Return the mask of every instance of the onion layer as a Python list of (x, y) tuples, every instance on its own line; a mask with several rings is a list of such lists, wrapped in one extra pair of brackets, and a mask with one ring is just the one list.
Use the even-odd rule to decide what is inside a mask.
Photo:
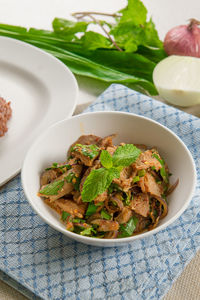
[(155, 68), (153, 72), (153, 80), (156, 87), (161, 97), (168, 101), (170, 103), (180, 106), (190, 106), (195, 105), (200, 103), (200, 58), (185, 56), (178, 56), (172, 55), (159, 62)]

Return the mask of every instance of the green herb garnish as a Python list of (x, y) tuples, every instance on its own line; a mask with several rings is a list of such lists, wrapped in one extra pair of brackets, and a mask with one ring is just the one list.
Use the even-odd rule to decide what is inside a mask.
[(153, 152), (152, 157), (155, 157), (160, 163), (162, 167), (160, 170), (160, 174), (166, 184), (170, 183), (169, 182), (169, 176), (165, 168), (165, 164), (164, 160), (160, 159), (158, 155), (154, 153)]
[(108, 169), (113, 167), (113, 162), (112, 157), (108, 151), (104, 150), (101, 151), (100, 160), (103, 167), (108, 168)]
[(79, 233), (82, 235), (85, 236), (91, 236), (92, 234), (96, 234), (96, 230), (93, 229), (93, 227), (88, 227), (90, 228), (87, 228)]
[[(90, 202), (95, 199), (98, 195), (102, 194), (106, 189), (108, 189), (114, 178), (120, 178), (120, 172), (124, 167), (128, 166), (132, 163), (137, 159), (141, 152), (138, 148), (131, 144), (126, 144), (123, 146), (119, 146), (114, 153), (112, 157), (108, 154), (107, 155), (104, 151), (102, 156), (100, 156), (100, 160), (103, 166), (107, 166), (108, 167), (92, 170), (86, 179), (84, 183), (82, 193), (81, 192), (83, 202)], [(106, 159), (109, 159), (107, 164)], [(112, 158), (112, 163), (110, 162)]]
[(55, 181), (47, 185), (42, 189), (38, 192), (41, 194), (48, 195), (50, 196), (53, 195), (57, 195), (59, 190), (61, 190), (64, 184), (64, 180), (57, 180), (59, 181)]
[(133, 179), (133, 183), (135, 183), (139, 181), (140, 181), (140, 177), (139, 176), (135, 176)]
[(77, 192), (79, 189), (79, 187), (81, 179), (78, 177), (76, 177), (75, 173), (71, 172), (64, 178), (68, 183), (72, 183), (74, 187), (74, 188)]
[(103, 210), (101, 212), (101, 217), (104, 219), (108, 220), (112, 219), (112, 217), (107, 211)]
[(114, 153), (112, 157), (113, 165), (115, 167), (119, 167), (123, 166), (124, 167), (128, 166), (134, 162), (136, 161), (136, 160), (139, 156), (141, 152), (142, 151), (132, 144), (126, 144), (122, 146), (119, 146)]
[(121, 224), (120, 226), (120, 230), (119, 228), (120, 234), (119, 233), (118, 238), (128, 237), (132, 235), (136, 227), (138, 220), (137, 218), (133, 216), (126, 224)]
[(138, 175), (139, 177), (143, 177), (146, 173), (147, 172), (143, 169), (138, 171)]
[(95, 204), (91, 203), (89, 203), (86, 213), (86, 216), (90, 216), (94, 214), (95, 212), (96, 214), (97, 206)]
[(65, 211), (63, 211), (62, 214), (61, 218), (64, 222), (67, 218), (67, 217), (71, 216), (71, 214)]
[(97, 156), (98, 156), (100, 150), (99, 147), (94, 144), (90, 145), (88, 145), (76, 144), (73, 148), (72, 146), (71, 152), (78, 152), (83, 154), (83, 155), (88, 157), (92, 159), (96, 157)]
[(87, 222), (83, 219), (77, 218), (75, 218), (71, 221), (74, 223), (84, 223)]
[(65, 167), (67, 170), (71, 169), (71, 165), (67, 164), (59, 166), (58, 163), (53, 163), (51, 167), (45, 169), (45, 171), (47, 171), (53, 169), (59, 169), (63, 170)]

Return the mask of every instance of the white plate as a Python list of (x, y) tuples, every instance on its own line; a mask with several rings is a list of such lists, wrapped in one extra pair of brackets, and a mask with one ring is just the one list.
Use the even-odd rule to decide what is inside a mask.
[(52, 56), (33, 46), (13, 39), (0, 37), (0, 96), (11, 102), (12, 112), (12, 116), (8, 124), (8, 131), (5, 136), (0, 138), (0, 185), (5, 183), (19, 172), (26, 152), (29, 146), (42, 130), (48, 127), (55, 122), (71, 116), (76, 106), (78, 90), (78, 86), (75, 78), (69, 69), (61, 62)]

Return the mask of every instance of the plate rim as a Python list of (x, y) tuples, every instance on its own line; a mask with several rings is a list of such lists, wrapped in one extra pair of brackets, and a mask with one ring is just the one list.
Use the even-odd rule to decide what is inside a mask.
[[(64, 119), (71, 118), (73, 114), (77, 105), (79, 93), (79, 88), (78, 83), (75, 76), (72, 72), (67, 65), (66, 65), (60, 60), (51, 54), (35, 46), (25, 42), (17, 39), (4, 36), (0, 36), (0, 43), (2, 42), (9, 43), (13, 43), (13, 52), (14, 50), (14, 45), (18, 45), (27, 49), (29, 49), (26, 51), (35, 51), (40, 54), (43, 55), (47, 56), (55, 63), (60, 65), (68, 74), (71, 78), (74, 86), (74, 99), (71, 108), (69, 108), (67, 118), (66, 116), (62, 118), (52, 122), (51, 124), (47, 124), (48, 127), (52, 125), (56, 122), (62, 121)], [(22, 168), (25, 157), (28, 150), (31, 145), (34, 141), (35, 140), (31, 140), (31, 141), (27, 146), (25, 153), (26, 152), (21, 160), (20, 165), (20, 167), (16, 168), (15, 172), (11, 172), (13, 173), (2, 180), (0, 180), (0, 188), (3, 186), (19, 174)], [(42, 132), (45, 131), (45, 127), (44, 129), (43, 127)], [(40, 132), (39, 131), (38, 136), (42, 133)]]

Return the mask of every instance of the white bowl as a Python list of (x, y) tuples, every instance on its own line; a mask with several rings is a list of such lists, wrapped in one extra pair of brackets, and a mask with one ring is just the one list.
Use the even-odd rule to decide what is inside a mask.
[[(182, 141), (170, 130), (156, 122), (144, 117), (132, 114), (119, 112), (94, 112), (80, 115), (58, 122), (46, 130), (35, 142), (29, 150), (24, 161), (22, 172), (22, 182), (25, 194), (29, 202), (38, 215), (47, 223), (55, 229), (61, 232), (70, 238), (83, 243), (98, 246), (114, 246), (123, 245), (138, 239), (149, 236), (165, 228), (177, 219), (184, 211), (187, 207), (192, 197), (195, 188), (196, 180), (196, 173), (194, 161), (189, 151)], [(80, 135), (87, 134), (94, 134), (102, 137), (116, 132), (117, 137), (113, 142), (118, 143), (123, 142), (128, 143), (145, 144), (149, 146), (156, 146), (167, 163), (172, 174), (171, 181), (172, 183), (179, 177), (179, 185), (169, 197), (169, 210), (168, 214), (159, 224), (155, 229), (132, 237), (117, 239), (98, 239), (82, 236), (66, 230), (64, 224), (61, 223), (59, 215), (46, 205), (42, 199), (37, 196), (40, 175), (43, 170), (54, 162), (61, 162), (65, 160), (67, 151), (69, 147)]]

